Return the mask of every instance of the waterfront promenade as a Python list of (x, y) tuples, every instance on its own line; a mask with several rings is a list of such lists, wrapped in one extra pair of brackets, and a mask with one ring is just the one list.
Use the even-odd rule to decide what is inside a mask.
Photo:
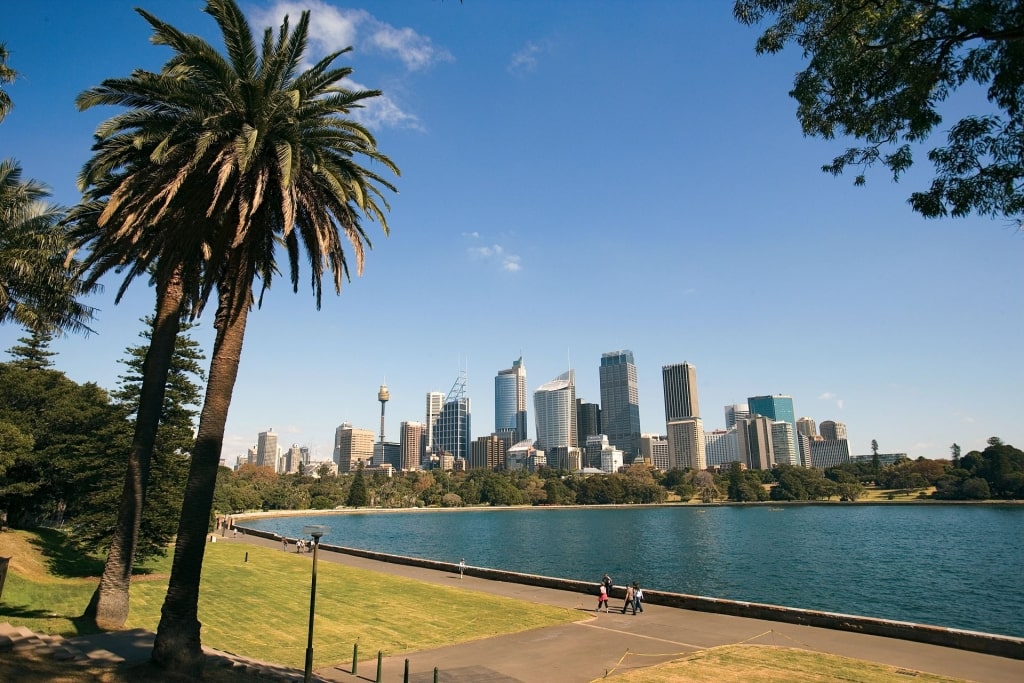
[[(323, 550), (318, 560), (403, 576), (433, 584), (462, 587), (538, 603), (546, 603), (578, 610), (580, 619), (575, 623), (486, 639), (383, 659), (383, 681), (402, 681), (405, 659), (409, 660), (410, 680), (417, 683), (432, 681), (434, 667), (438, 668), (441, 683), (590, 682), (612, 671), (619, 673), (677, 659), (702, 649), (738, 643), (799, 648), (875, 662), (913, 671), (921, 671), (985, 683), (1016, 683), (1024, 679), (1024, 661), (920, 643), (863, 634), (650, 605), (640, 615), (620, 614), (622, 600), (611, 599), (611, 613), (595, 613), (596, 596), (498, 581), (483, 580), (469, 575), (462, 579), (455, 573), (377, 561)], [(360, 663), (357, 677), (350, 674), (351, 660), (317, 670), (317, 676), (330, 681), (375, 680), (376, 650), (371, 642), (360, 643), (360, 656), (375, 658)], [(279, 549), (280, 542), (242, 534), (236, 538), (218, 537), (217, 542), (248, 543)], [(353, 596), (352, 610), (360, 610), (358, 596)], [(466, 615), (469, 626), (474, 616)]]

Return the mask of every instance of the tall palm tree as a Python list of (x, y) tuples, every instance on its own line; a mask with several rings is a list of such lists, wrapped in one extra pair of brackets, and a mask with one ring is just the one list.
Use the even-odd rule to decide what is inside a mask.
[[(7, 65), (7, 61), (9, 54), (5, 43), (0, 43), (0, 86), (11, 83), (15, 80), (17, 73)], [(0, 122), (4, 119), (12, 107), (12, 103), (8, 94), (0, 87)]]
[(33, 180), (21, 180), (22, 171), (16, 160), (0, 160), (0, 324), (12, 322), (38, 332), (91, 332), (88, 326), (94, 309), (79, 302), (78, 297), (92, 291), (93, 287), (84, 285), (77, 277), (78, 263), (70, 258), (72, 244), (67, 230), (61, 222), (65, 212), (62, 208), (46, 201), (49, 191), (46, 186)]
[(198, 602), (201, 569), (224, 430), (243, 344), (246, 321), (260, 283), (261, 297), (277, 272), (277, 253), (286, 253), (293, 291), (298, 289), (300, 259), (308, 261), (310, 280), (319, 308), (325, 272), (337, 293), (350, 274), (344, 241), (348, 240), (359, 273), (369, 241), (361, 220), (377, 221), (387, 235), (385, 190), (395, 190), (391, 183), (361, 164), (370, 161), (397, 175), (399, 169), (378, 149), (371, 133), (349, 116), (363, 101), (381, 94), (373, 90), (349, 90), (341, 83), (352, 71), (334, 64), (347, 49), (330, 54), (305, 71), (300, 69), (307, 44), (310, 13), (304, 11), (293, 30), (287, 17), (276, 32), (267, 28), (259, 45), (234, 0), (208, 0), (205, 9), (220, 26), (226, 56), (198, 37), (180, 31), (139, 9), (154, 31), (153, 43), (169, 46), (175, 53), (158, 74), (137, 70), (128, 78), (108, 80), (78, 96), (79, 108), (115, 104), (129, 109), (99, 127), (91, 171), (82, 175), (86, 186), (99, 186), (97, 225), (103, 228), (107, 262), (139, 273), (139, 263), (164, 264), (165, 273), (184, 268), (185, 295), (196, 311), (216, 290), (215, 339), (197, 440), (193, 450), (171, 575), (153, 654), (154, 662), (169, 670), (194, 676), (202, 667)]

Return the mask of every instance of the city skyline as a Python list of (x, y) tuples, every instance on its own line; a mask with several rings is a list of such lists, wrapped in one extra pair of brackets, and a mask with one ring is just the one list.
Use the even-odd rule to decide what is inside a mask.
[[(466, 369), (479, 435), (492, 431), (494, 373), (522, 355), (533, 379), (526, 390), (575, 366), (577, 397), (599, 403), (598, 358), (610, 349), (631, 349), (636, 359), (641, 433), (663, 433), (661, 366), (687, 360), (698, 366), (701, 413), (706, 431), (722, 426), (721, 407), (755, 395), (791, 394), (798, 415), (846, 423), (853, 453), (867, 453), (874, 438), (883, 451), (941, 459), (955, 441), (964, 452), (983, 449), (989, 436), (1024, 444), (1024, 427), (1016, 416), (1016, 387), (1024, 385), (1024, 369), (1007, 341), (1024, 334), (1024, 240), (1016, 226), (981, 218), (924, 220), (905, 201), (930, 181), (926, 144), (915, 148), (917, 163), (894, 184), (884, 172), (869, 172), (863, 188), (819, 170), (850, 143), (804, 138), (788, 93), (802, 60), (798, 49), (760, 58), (753, 50), (759, 32), (734, 21), (730, 3), (401, 3), (373, 1), (353, 5), (312, 0), (310, 62), (350, 44), (354, 83), (385, 93), (359, 115), (402, 172), (389, 216), (390, 237), (369, 221), (365, 270), (317, 309), (301, 268), (298, 294), (280, 279), (250, 316), (223, 449), (225, 461), (246, 453), (257, 434), (273, 424), (282, 444), (306, 443), (320, 460), (331, 458), (334, 430), (344, 421), (378, 432), (380, 406), (374, 395), (387, 377), (389, 434), (404, 420), (423, 421), (423, 393), (444, 390)], [(149, 43), (150, 31), (133, 6), (218, 45), (216, 27), (198, 0), (110, 0), (102, 3), (19, 3), (9, 8), (3, 37), (19, 79), (4, 87), (15, 106), (0, 126), (0, 158), (18, 159), (25, 175), (51, 186), (55, 203), (72, 206), (80, 198), (75, 183), (99, 123), (122, 112), (112, 107), (77, 113), (74, 98), (84, 90), (138, 68), (159, 69), (171, 52)], [(140, 280), (115, 307), (118, 278), (87, 302), (99, 308), (95, 335), (57, 339), (54, 363), (74, 380), (115, 388), (125, 348), (138, 343), (142, 317), (153, 311), (153, 291)], [(285, 4), (248, 0), (241, 6), (256, 30), (280, 23)], [(208, 354), (212, 346), (212, 309), (192, 334)], [(0, 326), (0, 350), (13, 347), (23, 330)], [(630, 94), (612, 106), (605, 96), (613, 86)], [(985, 106), (965, 89), (956, 104)], [(294, 24), (299, 3), (288, 3)]]

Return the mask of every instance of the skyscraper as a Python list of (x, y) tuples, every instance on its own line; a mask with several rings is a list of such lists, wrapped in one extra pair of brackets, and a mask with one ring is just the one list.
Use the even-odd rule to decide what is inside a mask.
[(828, 420), (820, 423), (820, 433), (823, 439), (828, 440), (833, 440), (848, 439), (847, 432), (845, 423)]
[(750, 417), (740, 418), (736, 423), (738, 448), (740, 458), (746, 462), (748, 468), (764, 470), (771, 469), (775, 463), (772, 436), (772, 418), (756, 415), (751, 415)]
[(590, 403), (578, 398), (576, 401), (577, 427), (577, 444), (585, 444), (588, 436), (597, 435), (602, 433), (600, 408), (598, 404)]
[(807, 464), (801, 462), (801, 458), (796, 450), (796, 440), (797, 428), (792, 396), (779, 394), (767, 396), (748, 397), (748, 404), (751, 415), (761, 415), (770, 418), (774, 421), (783, 421), (790, 424), (794, 443), (792, 461), (787, 454), (775, 453), (776, 462), (786, 463), (791, 462), (796, 465)]
[(607, 435), (611, 444), (623, 451), (625, 457), (630, 463), (639, 452), (640, 436), (639, 398), (636, 368), (632, 352), (628, 350), (621, 350), (602, 354), (599, 377), (600, 383), (602, 432)]
[(461, 373), (447, 396), (443, 407), (433, 426), (433, 446), (442, 452), (449, 453), (457, 460), (469, 461), (471, 438), (471, 417), (470, 400), (466, 393), (466, 378), (465, 373)]
[(269, 467), (276, 472), (278, 468), (278, 436), (272, 429), (258, 434), (256, 465), (259, 466)]
[(702, 420), (698, 417), (691, 417), (673, 421), (667, 424), (667, 435), (670, 467), (674, 469), (690, 469), (701, 471), (706, 469), (706, 448)]
[(750, 412), (749, 407), (745, 404), (733, 404), (724, 406), (726, 429), (736, 426), (739, 419), (743, 419), (750, 416)]
[(745, 458), (740, 458), (738, 447), (738, 432), (735, 426), (727, 430), (716, 430), (704, 433), (707, 466), (724, 466), (736, 461), (746, 462)]
[(425, 452), (432, 453), (434, 444), (433, 437), (433, 427), (444, 406), (445, 396), (444, 392), (428, 392), (426, 396), (426, 410), (425, 414), (426, 438)]
[(796, 427), (798, 435), (803, 435), (812, 439), (817, 436), (816, 425), (815, 421), (809, 417), (801, 417), (796, 422)]
[(403, 421), (400, 426), (401, 467), (402, 471), (420, 470), (426, 446), (426, 427), (423, 423), (417, 422)]
[(771, 426), (772, 440), (772, 446), (774, 454), (775, 464), (786, 464), (796, 466), (800, 466), (800, 461), (796, 444), (795, 433), (791, 424), (784, 421), (774, 421)]
[(666, 471), (670, 469), (667, 437), (655, 434), (641, 434), (641, 456), (655, 468), (662, 471)]
[(351, 472), (357, 470), (360, 464), (367, 466), (371, 465), (374, 451), (374, 434), (372, 430), (354, 428), (351, 424), (346, 422), (336, 429), (334, 453), (334, 461), (338, 466), (338, 472)]
[(504, 432), (512, 432), (510, 442), (514, 444), (527, 438), (527, 406), (526, 373), (522, 357), (514, 361), (511, 368), (499, 371), (495, 378), (495, 411), (494, 432), (500, 435)]
[(685, 363), (668, 365), (662, 367), (665, 416), (666, 423), (692, 417), (700, 417), (695, 366)]
[(569, 448), (577, 446), (575, 383), (575, 375), (573, 370), (569, 370), (553, 380), (539, 387), (534, 394), (536, 422), (536, 446), (545, 451), (559, 447)]
[(468, 465), (469, 469), (482, 469), (495, 470), (504, 469), (506, 449), (505, 442), (495, 434), (483, 437), (479, 437), (473, 441)]

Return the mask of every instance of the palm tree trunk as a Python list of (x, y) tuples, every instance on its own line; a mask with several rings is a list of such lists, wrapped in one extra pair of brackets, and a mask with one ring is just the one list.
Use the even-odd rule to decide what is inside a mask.
[(162, 669), (196, 679), (200, 677), (204, 661), (201, 647), (198, 605), (202, 566), (227, 416), (240, 360), (248, 312), (251, 303), (252, 265), (238, 263), (240, 256), (228, 268), (230, 273), (221, 282), (215, 326), (217, 330), (199, 428), (186, 484), (171, 573), (154, 645), (153, 662)]
[(163, 408), (167, 378), (174, 354), (176, 339), (179, 331), (184, 295), (180, 264), (177, 265), (158, 288), (157, 308), (149, 346), (144, 362), (142, 383), (133, 439), (128, 457), (127, 472), (115, 529), (100, 582), (83, 616), (101, 629), (114, 630), (123, 628), (128, 617), (130, 582), (150, 471), (153, 450)]

